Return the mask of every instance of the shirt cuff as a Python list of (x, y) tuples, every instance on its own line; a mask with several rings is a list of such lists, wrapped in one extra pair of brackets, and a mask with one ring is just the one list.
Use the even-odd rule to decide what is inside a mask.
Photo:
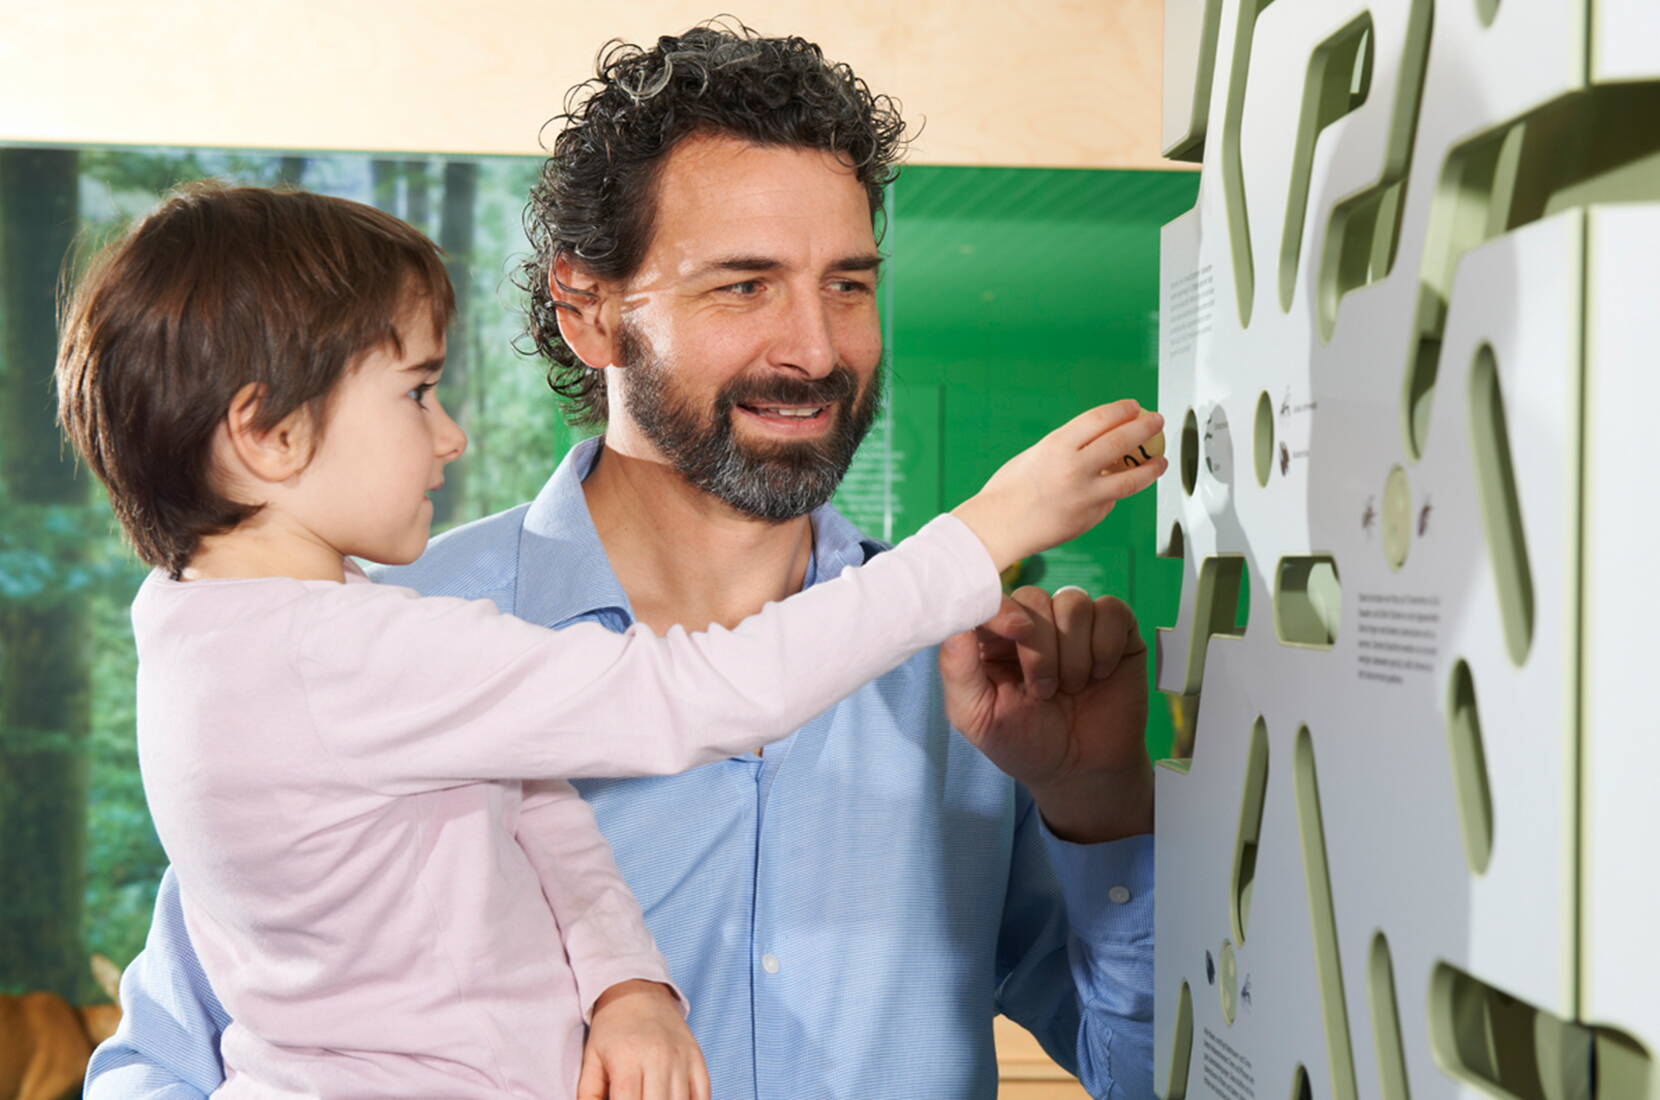
[(1061, 887), (1068, 918), (1075, 933), (1090, 943), (1149, 941), (1153, 930), (1154, 902), (1154, 836), (1149, 833), (1103, 843), (1079, 844), (1060, 839), (1050, 831), (1039, 813), (1040, 832)]

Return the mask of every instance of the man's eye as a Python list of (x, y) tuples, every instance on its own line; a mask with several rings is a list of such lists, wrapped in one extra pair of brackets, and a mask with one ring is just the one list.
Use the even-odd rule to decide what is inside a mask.
[(872, 288), (869, 284), (861, 280), (836, 280), (832, 282), (832, 287), (836, 292), (847, 295), (862, 295), (869, 294)]
[(723, 292), (742, 297), (754, 296), (761, 288), (760, 280), (747, 280), (742, 282), (727, 285), (721, 288)]

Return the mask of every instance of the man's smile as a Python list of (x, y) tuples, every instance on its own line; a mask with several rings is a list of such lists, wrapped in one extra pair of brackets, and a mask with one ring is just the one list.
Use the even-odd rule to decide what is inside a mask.
[(737, 410), (747, 415), (748, 419), (764, 424), (772, 431), (793, 434), (816, 434), (831, 422), (831, 404), (797, 405), (750, 404), (737, 404)]

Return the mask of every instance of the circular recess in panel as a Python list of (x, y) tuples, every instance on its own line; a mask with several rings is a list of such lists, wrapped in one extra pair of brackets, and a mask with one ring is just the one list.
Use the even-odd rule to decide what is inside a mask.
[(1479, 19), (1484, 27), (1490, 26), (1496, 17), (1501, 0), (1475, 0), (1476, 11)]
[(1238, 1001), (1237, 994), (1237, 965), (1233, 946), (1230, 941), (1224, 940), (1219, 954), (1218, 983), (1222, 1012), (1226, 1023), (1230, 1025), (1235, 1021)]
[(1184, 490), (1188, 495), (1192, 494), (1196, 485), (1199, 460), (1199, 436), (1195, 411), (1190, 408), (1186, 414), (1182, 430), (1180, 454), (1181, 479)]
[(1405, 470), (1398, 465), (1392, 468), (1386, 479), (1383, 496), (1381, 520), (1383, 549), (1391, 570), (1400, 571), (1409, 553), (1414, 522), (1410, 487)]
[(1232, 485), (1234, 473), (1234, 457), (1229, 423), (1225, 412), (1220, 404), (1210, 410), (1203, 432), (1203, 456), (1205, 470), (1217, 481), (1225, 485)]
[(1266, 486), (1273, 466), (1275, 437), (1273, 403), (1265, 390), (1259, 397), (1256, 407), (1254, 441), (1255, 475), (1260, 486)]
[(1220, 404), (1211, 408), (1200, 428), (1201, 473), (1197, 493), (1206, 511), (1213, 516), (1221, 516), (1231, 507), (1234, 479), (1237, 473), (1234, 447), (1228, 415)]

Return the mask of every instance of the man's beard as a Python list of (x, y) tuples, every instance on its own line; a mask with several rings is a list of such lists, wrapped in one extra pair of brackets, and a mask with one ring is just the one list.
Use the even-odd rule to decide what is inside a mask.
[[(675, 388), (673, 367), (656, 355), (643, 335), (626, 323), (618, 332), (619, 365), (627, 371), (624, 406), (644, 434), (690, 483), (747, 515), (771, 522), (783, 522), (811, 512), (829, 500), (845, 474), (857, 448), (880, 410), (884, 373), (880, 364), (861, 396), (854, 373), (839, 363), (822, 379), (811, 380), (781, 376), (732, 379), (717, 393), (709, 416)], [(744, 443), (736, 437), (732, 424), (735, 407), (740, 406), (825, 406), (835, 420), (827, 433), (817, 439), (767, 444)]]

